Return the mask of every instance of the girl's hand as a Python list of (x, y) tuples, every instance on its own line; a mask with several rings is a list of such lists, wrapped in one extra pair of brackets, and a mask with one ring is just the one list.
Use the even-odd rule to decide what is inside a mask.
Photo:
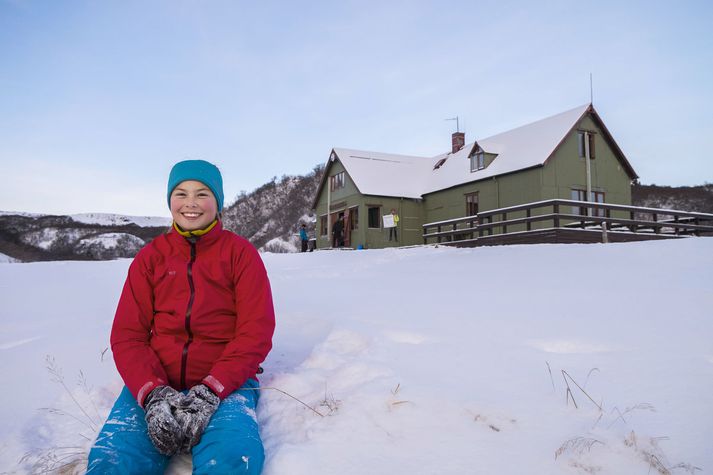
[(183, 399), (180, 406), (177, 409), (175, 415), (183, 436), (183, 440), (180, 449), (181, 453), (190, 453), (191, 449), (198, 443), (213, 414), (217, 409), (220, 403), (220, 398), (215, 394), (205, 385), (199, 384), (190, 389), (188, 393)]

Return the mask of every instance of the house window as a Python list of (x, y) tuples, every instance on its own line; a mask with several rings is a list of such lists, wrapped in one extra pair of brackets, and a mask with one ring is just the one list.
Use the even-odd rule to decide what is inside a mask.
[(338, 189), (343, 188), (345, 185), (345, 173), (342, 171), (333, 176), (330, 177), (330, 191), (334, 191)]
[[(603, 203), (605, 202), (604, 198), (605, 196), (604, 192), (602, 192), (592, 191), (592, 199), (591, 201), (598, 203)], [(603, 209), (594, 209), (593, 211), (593, 215), (599, 217), (605, 217), (605, 210)]]
[(373, 229), (374, 228), (380, 228), (381, 218), (380, 206), (368, 206), (368, 227)]
[(320, 216), (320, 236), (325, 237), (327, 236), (327, 217), (327, 215)]
[(580, 158), (585, 158), (587, 151), (587, 144), (589, 149), (589, 155), (590, 159), (595, 159), (595, 134), (591, 132), (585, 131), (578, 131), (578, 153)]
[(475, 193), (470, 193), (465, 195), (466, 205), (466, 216), (472, 216), (478, 214), (478, 192), (473, 192)]
[(471, 156), (470, 171), (472, 172), (486, 168), (485, 167), (485, 160), (484, 151), (480, 150)]
[[(589, 201), (599, 203), (605, 203), (605, 192), (593, 191), (591, 193), (591, 200), (586, 200), (586, 190), (580, 189), (571, 189), (571, 199), (578, 201)], [(588, 208), (573, 206), (572, 209), (572, 214), (577, 214), (586, 217)], [(605, 209), (592, 209), (592, 216), (603, 217), (605, 216)]]
[(351, 230), (355, 230), (358, 229), (359, 214), (359, 210), (358, 206), (356, 207), (349, 208), (349, 213), (351, 226)]

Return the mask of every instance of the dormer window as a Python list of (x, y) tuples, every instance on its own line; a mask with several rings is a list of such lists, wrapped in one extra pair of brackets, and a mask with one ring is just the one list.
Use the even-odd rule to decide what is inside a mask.
[(435, 170), (440, 168), (445, 163), (447, 159), (446, 158), (442, 158), (438, 160), (438, 162), (434, 165), (433, 169)]
[(471, 163), (470, 164), (470, 172), (474, 172), (485, 168), (485, 154), (482, 149), (478, 149), (470, 158)]

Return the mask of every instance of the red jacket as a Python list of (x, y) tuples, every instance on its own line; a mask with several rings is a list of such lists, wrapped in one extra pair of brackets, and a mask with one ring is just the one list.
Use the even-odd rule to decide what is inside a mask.
[(255, 378), (259, 365), (271, 350), (275, 321), (269, 281), (262, 261), (257, 251), (247, 240), (223, 229), (219, 221), (214, 228), (200, 238), (185, 238), (174, 230), (155, 239), (138, 253), (130, 267), (115, 316), (111, 334), (111, 345), (116, 365), (126, 385), (140, 404), (156, 386), (167, 384), (179, 390), (186, 389), (202, 382), (208, 386), (222, 399), (241, 386), (249, 378)]

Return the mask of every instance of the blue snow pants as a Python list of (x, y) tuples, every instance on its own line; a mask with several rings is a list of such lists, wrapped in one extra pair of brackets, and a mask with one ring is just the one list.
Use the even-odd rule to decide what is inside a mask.
[[(259, 383), (250, 378), (241, 389), (235, 391), (222, 401), (210, 421), (200, 441), (192, 450), (193, 474), (245, 474), (260, 475), (264, 461), (264, 451), (258, 428), (255, 411), (259, 396), (257, 390)], [(140, 474), (144, 475), (163, 474), (170, 460), (155, 449), (148, 435), (144, 409), (139, 406), (126, 386), (115, 403), (89, 454), (87, 474), (115, 474), (119, 475)]]

